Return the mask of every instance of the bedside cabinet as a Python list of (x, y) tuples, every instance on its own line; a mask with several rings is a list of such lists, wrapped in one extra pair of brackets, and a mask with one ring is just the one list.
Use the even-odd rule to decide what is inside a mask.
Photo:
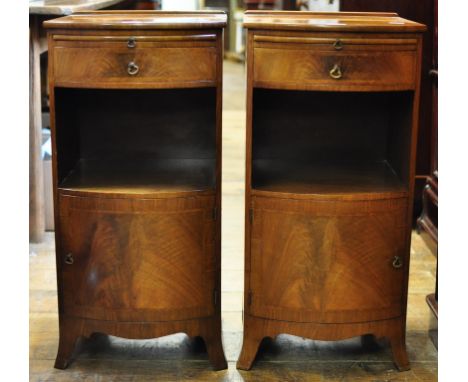
[(261, 339), (285, 333), (321, 340), (336, 340), (368, 334), (388, 338), (397, 367), (402, 371), (409, 368), (405, 345), (405, 328), (415, 162), (422, 33), (426, 27), (391, 14), (283, 12), (246, 12), (244, 21), (247, 32), (247, 127), (244, 342), (237, 368), (250, 369)]
[(47, 22), (49, 50), (49, 70), (53, 159), (60, 342), (55, 368), (67, 368), (77, 338), (97, 332), (128, 338), (153, 338), (179, 332), (204, 338), (210, 360), (215, 369), (227, 368), (221, 344), (220, 293), (221, 129), (222, 65), (222, 35), (227, 15), (219, 12), (157, 12), (103, 11), (76, 14)]

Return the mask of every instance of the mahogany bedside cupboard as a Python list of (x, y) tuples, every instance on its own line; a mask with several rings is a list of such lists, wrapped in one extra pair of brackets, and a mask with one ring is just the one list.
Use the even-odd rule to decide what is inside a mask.
[(222, 35), (227, 16), (221, 12), (161, 12), (101, 11), (76, 14), (46, 22), (48, 30), (50, 95), (53, 161), (60, 341), (55, 368), (67, 368), (77, 337), (99, 332), (127, 338), (153, 338), (179, 332), (204, 338), (213, 369), (227, 368), (221, 341), (220, 296), (221, 129), (222, 83)]
[(336, 340), (368, 334), (389, 338), (396, 366), (402, 371), (409, 368), (405, 345), (405, 332), (413, 189), (415, 162), (421, 56), (421, 36), (426, 26), (403, 19), (392, 13), (330, 13), (249, 11), (245, 13), (244, 24), (247, 29), (247, 122), (244, 341), (237, 368), (250, 369), (261, 339), (285, 333), (321, 340)]

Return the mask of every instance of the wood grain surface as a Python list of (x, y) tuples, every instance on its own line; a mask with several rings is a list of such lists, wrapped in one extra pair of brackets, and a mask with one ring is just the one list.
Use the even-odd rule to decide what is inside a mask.
[(248, 372), (235, 369), (242, 343), (243, 277), (244, 198), (245, 176), (243, 166), (245, 162), (245, 72), (242, 64), (226, 61), (224, 65), (223, 116), (223, 180), (222, 249), (222, 293), (223, 345), (229, 368), (222, 371), (211, 371), (207, 354), (202, 343), (181, 333), (155, 339), (133, 340), (100, 334), (79, 341), (74, 355), (76, 359), (65, 371), (53, 369), (58, 341), (57, 289), (55, 271), (55, 254), (53, 233), (46, 234), (44, 243), (30, 245), (29, 297), (30, 301), (30, 348), (29, 355), (30, 381), (71, 381), (98, 380), (106, 382), (151, 381), (226, 381), (233, 382), (266, 380), (276, 382), (345, 381), (374, 382), (378, 380), (405, 381), (437, 381), (437, 352), (428, 335), (428, 329), (432, 328), (431, 314), (424, 297), (433, 290), (435, 279), (435, 258), (420, 237), (414, 232), (412, 238), (406, 342), (412, 369), (400, 374), (393, 366), (389, 348), (384, 340), (364, 341), (359, 337), (341, 341), (318, 341), (282, 334), (273, 341), (265, 339), (261, 344), (256, 357), (255, 366)]
[[(145, 48), (129, 49), (123, 42), (120, 48), (105, 46), (109, 43), (92, 43), (76, 45), (58, 46), (54, 51), (56, 86), (69, 87), (87, 87), (104, 88), (115, 87), (119, 88), (134, 87), (161, 88), (214, 86), (216, 82), (216, 46), (203, 47)], [(138, 72), (132, 76), (128, 72), (130, 62), (138, 66)]]
[[(60, 195), (60, 226), (62, 231), (61, 250), (64, 309), (68, 315), (93, 319), (124, 321), (162, 321), (210, 316), (214, 314), (213, 296), (215, 284), (213, 197), (199, 198), (172, 198), (151, 200), (88, 198), (64, 196)], [(73, 256), (73, 264), (68, 264), (66, 257)]]
[[(130, 29), (134, 30), (163, 29), (190, 29), (225, 28), (227, 21), (227, 15), (221, 11), (155, 11), (127, 10), (123, 11), (119, 10), (103, 11), (85, 12), (51, 20), (45, 23), (45, 27), (50, 28), (83, 29)], [(99, 15), (98, 19), (95, 15)]]
[[(359, 91), (369, 90), (373, 88), (389, 90), (405, 90), (414, 88), (415, 80), (415, 52), (410, 50), (387, 50), (385, 45), (381, 45), (380, 49), (353, 51), (346, 49), (333, 52), (311, 49), (307, 45), (295, 48), (292, 46), (286, 47), (289, 43), (278, 43), (268, 47), (257, 44), (254, 50), (254, 87), (293, 89), (322, 90), (343, 89)], [(330, 73), (336, 64), (341, 70), (340, 78), (333, 78)], [(332, 42), (328, 45), (332, 48)], [(302, 62), (298, 66), (296, 62)]]
[(60, 184), (59, 187), (62, 192), (70, 195), (85, 196), (114, 197), (133, 197), (137, 195), (143, 198), (156, 198), (180, 196), (189, 196), (201, 194), (213, 194), (215, 189), (215, 181), (214, 177), (215, 159), (182, 159), (136, 160), (98, 160), (80, 160), (76, 166)]
[(357, 31), (374, 32), (396, 32), (400, 31), (411, 32), (421, 32), (425, 30), (425, 25), (401, 18), (396, 13), (360, 12), (307, 12), (285, 11), (249, 11), (245, 11), (244, 24), (246, 28), (260, 30), (264, 29), (269, 30), (300, 30), (321, 31), (328, 32), (332, 31), (349, 32)]
[(401, 199), (365, 202), (348, 201), (340, 202), (309, 201), (255, 197), (252, 199), (251, 274), (250, 314), (254, 316), (296, 322), (341, 323), (361, 322), (399, 317), (402, 313), (400, 302), (403, 289), (403, 276), (406, 266), (395, 270), (391, 263), (396, 255), (404, 259), (404, 254), (406, 198)]
[(406, 317), (412, 207), (409, 202), (413, 198), (415, 162), (422, 38), (423, 25), (398, 18), (396, 14), (381, 14), (286, 12), (261, 12), (246, 13), (245, 24), (247, 31), (247, 123), (246, 145), (244, 333), (243, 346), (237, 365), (243, 371), (251, 368), (260, 344), (265, 337), (274, 338), (282, 333), (322, 340), (335, 340), (370, 334), (388, 339), (397, 370), (406, 371), (410, 368), (406, 347)]
[[(50, 22), (46, 26), (62, 25), (63, 29), (49, 29), (49, 76), (53, 157), (59, 321), (59, 343), (55, 367), (63, 370), (70, 365), (78, 339), (100, 333), (135, 339), (153, 338), (181, 332), (203, 339), (213, 369), (218, 370), (227, 368), (221, 340), (220, 293), (221, 156), (222, 32), (224, 13), (191, 14), (147, 12), (133, 14), (96, 12)], [(73, 28), (82, 28), (81, 16), (102, 29), (99, 33), (73, 33)], [(175, 31), (170, 35), (153, 30), (176, 25), (186, 31)], [(134, 40), (136, 26), (128, 20), (138, 16), (137, 24), (146, 30)], [(112, 30), (112, 20), (125, 30), (126, 38)]]

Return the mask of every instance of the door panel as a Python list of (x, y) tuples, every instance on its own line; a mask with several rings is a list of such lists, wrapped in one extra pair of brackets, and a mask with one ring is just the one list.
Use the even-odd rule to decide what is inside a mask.
[[(251, 282), (252, 298), (251, 313), (256, 316), (289, 321), (334, 323), (341, 322), (355, 322), (396, 317), (400, 315), (406, 265), (405, 244), (406, 198), (400, 202), (372, 201), (355, 202), (333, 201), (288, 200), (275, 198), (254, 198), (253, 220), (251, 234)], [(400, 256), (404, 265), (400, 268), (393, 268), (394, 256)]]
[(122, 320), (152, 320), (179, 319), (208, 316), (213, 313), (212, 296), (214, 285), (214, 227), (211, 213), (214, 203), (213, 197), (140, 200), (125, 199), (89, 198), (60, 196), (60, 228), (62, 232), (62, 284), (65, 310), (69, 314), (88, 318)]

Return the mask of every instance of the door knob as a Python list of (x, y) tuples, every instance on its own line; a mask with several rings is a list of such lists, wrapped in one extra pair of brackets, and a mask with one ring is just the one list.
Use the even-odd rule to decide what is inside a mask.
[(392, 266), (396, 269), (402, 268), (403, 264), (402, 260), (400, 256), (394, 256), (392, 264)]
[(134, 37), (130, 37), (128, 40), (127, 44), (128, 48), (134, 48), (136, 45), (136, 41)]
[(342, 72), (340, 66), (337, 64), (335, 64), (329, 72), (330, 77), (334, 79), (340, 79), (342, 76)]
[(65, 257), (65, 263), (71, 265), (74, 263), (74, 258), (72, 253), (68, 253)]
[(335, 50), (342, 50), (343, 48), (343, 44), (341, 40), (339, 39), (338, 39), (333, 43), (333, 48), (334, 46)]
[(128, 64), (127, 71), (129, 75), (135, 75), (137, 74), (139, 70), (139, 66), (134, 62), (133, 61)]

